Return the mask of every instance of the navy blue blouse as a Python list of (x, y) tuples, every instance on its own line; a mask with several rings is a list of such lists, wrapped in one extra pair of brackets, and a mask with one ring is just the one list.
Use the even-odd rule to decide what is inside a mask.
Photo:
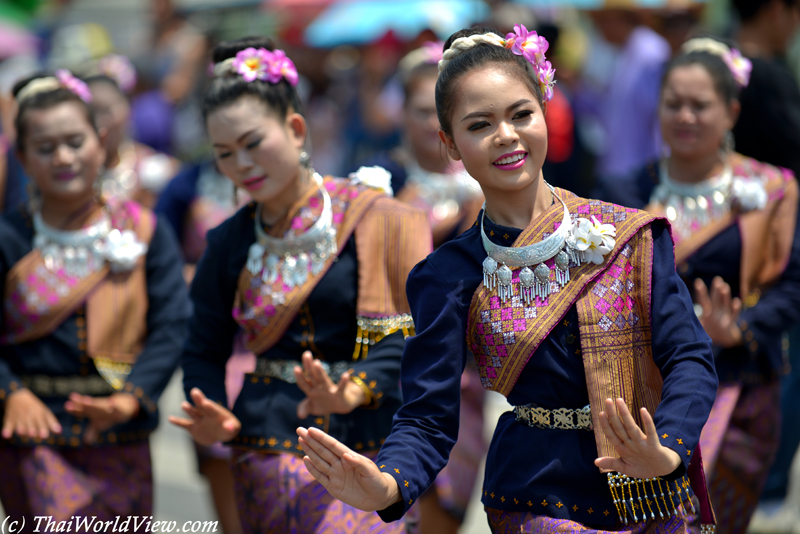
[[(758, 302), (742, 312), (740, 322), (747, 344), (727, 349), (715, 346), (714, 353), (717, 371), (721, 381), (756, 385), (773, 380), (786, 370), (785, 351), (782, 345), (784, 334), (800, 320), (800, 220), (795, 230), (790, 260), (784, 273), (775, 284), (763, 291)], [(734, 223), (711, 239), (689, 258), (678, 266), (678, 272), (692, 294), (694, 280), (700, 277), (708, 287), (715, 276), (719, 276), (730, 285), (733, 296), (739, 296), (742, 247), (741, 235), (738, 224)], [(602, 187), (600, 199), (630, 207), (640, 209), (648, 203), (653, 190), (658, 183), (658, 168), (656, 164), (649, 164), (636, 176)]]
[[(460, 401), (459, 378), (469, 355), (465, 335), (471, 298), (482, 280), (481, 263), (485, 257), (478, 227), (474, 227), (460, 237), (441, 247), (413, 270), (406, 286), (418, 334), (409, 339), (404, 353), (401, 376), (405, 403), (395, 417), (392, 431), (377, 459), (378, 466), (396, 479), (404, 500), (379, 513), (385, 521), (396, 520), (423, 493), (446, 463), (458, 431)], [(617, 523), (616, 511), (605, 477), (593, 463), (598, 454), (592, 431), (538, 429), (516, 422), (512, 412), (505, 412), (499, 420), (487, 457), (482, 502), (490, 508), (572, 519), (588, 525), (610, 526)], [(678, 452), (687, 466), (712, 406), (717, 386), (709, 340), (694, 315), (687, 290), (675, 272), (672, 240), (664, 224), (653, 223), (654, 251), (652, 294), (653, 357), (664, 378), (663, 397), (654, 417), (663, 444)], [(541, 407), (578, 409), (590, 404), (581, 354), (577, 311), (573, 305), (529, 360), (507, 399), (513, 405), (536, 404)], [(493, 224), (487, 218), (486, 231), (496, 243), (509, 247), (522, 231)], [(679, 468), (673, 475), (682, 475), (685, 469)]]
[[(137, 417), (128, 422), (111, 428), (100, 436), (98, 444), (144, 439), (158, 424), (157, 402), (177, 366), (190, 308), (176, 242), (167, 227), (160, 220), (156, 226), (146, 257), (146, 269), (148, 308), (146, 320), (147, 339), (126, 381), (140, 400), (141, 410)], [(3, 398), (22, 384), (22, 377), (41, 375), (56, 377), (76, 377), (99, 376), (94, 364), (81, 347), (86, 338), (85, 306), (81, 306), (47, 337), (15, 345), (0, 345), (0, 388)], [(30, 217), (26, 211), (19, 209), (3, 215), (0, 221), (0, 279), (4, 280), (10, 268), (32, 250), (33, 231)], [(76, 418), (64, 410), (65, 396), (54, 395), (41, 398), (62, 425), (63, 432), (48, 443), (65, 446), (82, 446), (81, 437), (87, 425), (86, 418)], [(33, 441), (14, 437), (12, 443), (34, 445)], [(5, 284), (0, 284), (0, 298), (4, 298)], [(0, 418), (2, 418), (4, 403), (0, 402)]]
[[(300, 426), (321, 428), (352, 448), (363, 452), (378, 449), (390, 430), (392, 416), (400, 406), (399, 370), (404, 341), (402, 331), (391, 334), (370, 347), (367, 359), (352, 361), (357, 335), (356, 312), (358, 273), (355, 239), (352, 235), (335, 262), (313, 290), (284, 335), (275, 346), (256, 356), (260, 359), (300, 361), (303, 351), (310, 350), (315, 357), (328, 363), (345, 361), (365, 383), (372, 384), (377, 406), (358, 407), (351, 414), (296, 418), (296, 408), (306, 396), (295, 384), (251, 374), (246, 375), (243, 388), (232, 410), (242, 424), (240, 433), (231, 444), (254, 449), (302, 454), (295, 430)], [(208, 234), (208, 246), (198, 265), (190, 292), (195, 308), (182, 358), (186, 394), (194, 387), (200, 388), (206, 396), (224, 405), (226, 397), (224, 382), (226, 360), (231, 356), (234, 337), (239, 327), (231, 315), (240, 274), (245, 265), (249, 247), (255, 240), (254, 220), (255, 206), (252, 202)]]

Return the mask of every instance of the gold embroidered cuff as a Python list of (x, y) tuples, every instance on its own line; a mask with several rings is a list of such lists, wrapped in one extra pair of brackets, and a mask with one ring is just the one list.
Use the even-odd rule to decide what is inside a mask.
[(377, 318), (360, 315), (357, 316), (357, 323), (358, 327), (355, 348), (353, 355), (354, 362), (360, 358), (365, 359), (368, 354), (369, 347), (380, 341), (380, 340), (389, 335), (402, 330), (406, 338), (415, 334), (413, 320), (410, 314), (402, 314), (393, 316), (381, 317)]
[(365, 398), (364, 402), (361, 404), (364, 406), (368, 406), (372, 404), (374, 399), (373, 394), (371, 390), (368, 386), (362, 379), (355, 375), (351, 375), (350, 380), (354, 382), (363, 391)]

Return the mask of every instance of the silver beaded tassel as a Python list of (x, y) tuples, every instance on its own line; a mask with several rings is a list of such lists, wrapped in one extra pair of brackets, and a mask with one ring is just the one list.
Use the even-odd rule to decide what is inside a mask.
[(501, 301), (504, 302), (513, 296), (513, 291), (512, 278), (513, 274), (510, 268), (503, 264), (497, 271), (497, 277), (498, 281), (497, 283), (498, 295)]
[(497, 263), (494, 259), (489, 256), (483, 261), (483, 271), (484, 275), (483, 282), (484, 286), (490, 291), (494, 289), (496, 285), (496, 275), (498, 267)]

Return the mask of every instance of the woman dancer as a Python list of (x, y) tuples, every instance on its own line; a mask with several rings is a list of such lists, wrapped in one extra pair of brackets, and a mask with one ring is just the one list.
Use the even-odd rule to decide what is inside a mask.
[(608, 197), (632, 207), (643, 207), (672, 221), (678, 272), (693, 294), (700, 320), (713, 343), (716, 367), (721, 383), (713, 410), (701, 438), (712, 500), (716, 509), (720, 533), (744, 533), (754, 510), (778, 445), (780, 421), (780, 376), (784, 370), (782, 336), (800, 317), (800, 241), (796, 229), (798, 189), (792, 173), (740, 155), (733, 150), (731, 131), (739, 114), (738, 92), (748, 81), (750, 64), (737, 50), (710, 38), (689, 40), (669, 66), (663, 84), (660, 108), (662, 135), (670, 150), (670, 156), (649, 166), (631, 183), (618, 184)]
[(92, 103), (99, 127), (105, 130), (104, 145), (106, 152), (105, 170), (102, 175), (101, 188), (104, 197), (119, 200), (134, 200), (149, 208), (154, 208), (160, 193), (178, 171), (180, 162), (165, 154), (158, 152), (143, 144), (134, 141), (129, 137), (131, 109), (127, 94), (136, 86), (136, 73), (134, 67), (126, 57), (113, 54), (99, 60), (95, 73), (86, 79), (93, 96)]
[[(177, 365), (189, 308), (175, 243), (169, 231), (149, 211), (132, 202), (103, 204), (95, 186), (105, 155), (88, 101), (91, 97), (87, 85), (64, 70), (53, 76), (41, 76), (19, 82), (13, 91), (20, 107), (16, 118), (19, 158), (35, 187), (31, 205), (5, 214), (0, 239), (3, 313), (0, 322), (0, 405), (3, 417), (0, 462), (3, 466), (0, 496), (5, 512), (14, 520), (24, 519), (32, 529), (34, 516), (46, 516), (57, 523), (81, 516), (97, 521), (152, 515), (152, 479), (148, 436), (158, 423), (157, 401)], [(140, 531), (146, 526), (128, 521), (126, 528)], [(72, 531), (88, 531), (91, 526), (71, 524)]]
[(687, 532), (701, 521), (712, 523), (697, 444), (717, 387), (708, 339), (692, 312), (688, 293), (674, 270), (672, 244), (666, 222), (650, 214), (581, 198), (547, 185), (540, 172), (546, 152), (545, 105), (552, 92), (553, 71), (544, 57), (548, 42), (517, 25), (505, 39), (490, 29), (461, 30), (447, 40), (436, 91), (437, 110), (447, 151), (481, 184), (487, 206), (474, 229), (440, 248), (415, 268), (408, 280), (408, 292), (418, 332), (404, 351), (402, 379), (404, 404), (396, 416), (393, 428), (375, 463), (318, 429), (297, 429), (309, 471), (336, 497), (392, 520), (402, 516), (431, 483), (445, 463), (458, 431), (459, 381), (469, 350), (474, 354), (484, 387), (504, 394), (515, 408), (500, 418), (487, 458), (483, 497), (492, 532), (562, 532), (592, 529), (634, 532)]
[[(355, 449), (374, 457), (391, 428), (391, 419), (400, 404), (399, 363), (405, 336), (413, 332), (404, 290), (407, 272), (431, 250), (431, 236), (425, 215), (386, 196), (384, 191), (365, 186), (371, 177), (362, 172), (354, 181), (320, 177), (308, 166), (303, 146), (308, 132), (295, 86), (298, 76), (292, 62), (267, 39), (254, 37), (220, 44), (214, 51), (215, 76), (206, 92), (204, 109), (209, 133), (220, 171), (250, 194), (253, 202), (208, 234), (208, 247), (197, 268), (192, 288), (195, 311), (183, 357), (186, 394), (194, 403), (183, 405), (188, 418), (172, 418), (172, 422), (187, 429), (198, 443), (206, 445), (221, 441), (234, 445), (233, 470), (240, 515), (245, 532), (401, 532), (404, 524), (382, 525), (379, 518), (334, 499), (305, 469), (295, 431), (298, 424), (324, 428)], [(239, 327), (244, 329), (247, 348), (257, 355), (256, 372), (248, 374), (232, 412), (225, 408), (224, 368), (231, 352), (234, 337)]]

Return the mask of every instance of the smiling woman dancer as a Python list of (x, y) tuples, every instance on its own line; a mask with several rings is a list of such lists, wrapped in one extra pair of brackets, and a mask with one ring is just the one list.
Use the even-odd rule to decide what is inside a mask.
[(777, 448), (780, 425), (780, 377), (784, 370), (782, 335), (800, 319), (800, 235), (797, 231), (798, 189), (793, 173), (737, 154), (730, 142), (740, 107), (737, 97), (740, 89), (748, 83), (751, 65), (737, 50), (709, 37), (689, 40), (668, 67), (663, 84), (659, 113), (663, 139), (670, 148), (670, 156), (645, 168), (633, 181), (609, 191), (609, 197), (631, 206), (666, 215), (673, 223), (678, 271), (694, 295), (702, 324), (713, 341), (716, 367), (722, 385), (701, 439), (709, 476), (709, 488), (713, 503), (717, 506), (720, 533), (744, 534), (757, 504)]
[(385, 521), (400, 518), (426, 489), (445, 464), (458, 430), (460, 379), (469, 350), (474, 354), (484, 387), (504, 394), (515, 408), (501, 416), (487, 457), (483, 498), (491, 528), (495, 533), (600, 531), (653, 532), (687, 532), (712, 521), (697, 444), (717, 387), (709, 340), (694, 315), (687, 290), (675, 272), (671, 237), (664, 220), (643, 212), (581, 198), (547, 185), (540, 172), (546, 152), (545, 106), (552, 93), (553, 71), (544, 57), (548, 42), (520, 26), (504, 38), (488, 29), (461, 30), (447, 41), (436, 89), (437, 110), (447, 151), (481, 184), (487, 203), (476, 227), (438, 249), (411, 272), (407, 291), (418, 332), (406, 345), (402, 367), (403, 405), (375, 463), (318, 429), (298, 428), (308, 470), (335, 496), (364, 510), (377, 510)]
[(0, 326), (0, 413), (3, 419), (0, 446), (0, 500), (11, 520), (25, 519), (31, 530), (34, 516), (46, 516), (57, 523), (81, 516), (100, 521), (152, 515), (152, 477), (148, 436), (158, 423), (157, 400), (176, 368), (190, 310), (175, 241), (150, 211), (132, 202), (104, 203), (99, 195), (98, 176), (105, 154), (88, 100), (90, 88), (66, 71), (57, 71), (55, 76), (39, 76), (19, 82), (15, 88), (19, 158), (34, 186), (31, 204), (4, 215), (5, 224), (0, 230), (0, 296), (4, 305)]
[[(194, 314), (182, 360), (187, 398), (184, 409), (189, 418), (171, 418), (172, 422), (187, 429), (198, 443), (206, 446), (222, 440), (233, 445), (233, 473), (239, 511), (244, 532), (351, 533), (403, 532), (403, 521), (384, 526), (375, 513), (366, 513), (334, 499), (305, 469), (295, 430), (301, 424), (325, 429), (352, 448), (374, 458), (391, 428), (392, 416), (400, 406), (399, 369), (404, 339), (413, 329), (404, 289), (408, 273), (431, 249), (431, 235), (425, 214), (387, 196), (385, 191), (366, 186), (371, 177), (362, 173), (353, 180), (322, 177), (308, 167), (304, 144), (308, 132), (295, 86), (298, 74), (292, 62), (267, 39), (254, 37), (222, 43), (214, 51), (215, 77), (206, 91), (204, 111), (219, 170), (250, 195), (254, 201), (207, 235), (208, 247), (198, 264), (192, 287)], [(257, 356), (256, 371), (248, 375), (232, 411), (226, 409), (225, 368), (239, 326), (244, 330), (246, 347)]]

